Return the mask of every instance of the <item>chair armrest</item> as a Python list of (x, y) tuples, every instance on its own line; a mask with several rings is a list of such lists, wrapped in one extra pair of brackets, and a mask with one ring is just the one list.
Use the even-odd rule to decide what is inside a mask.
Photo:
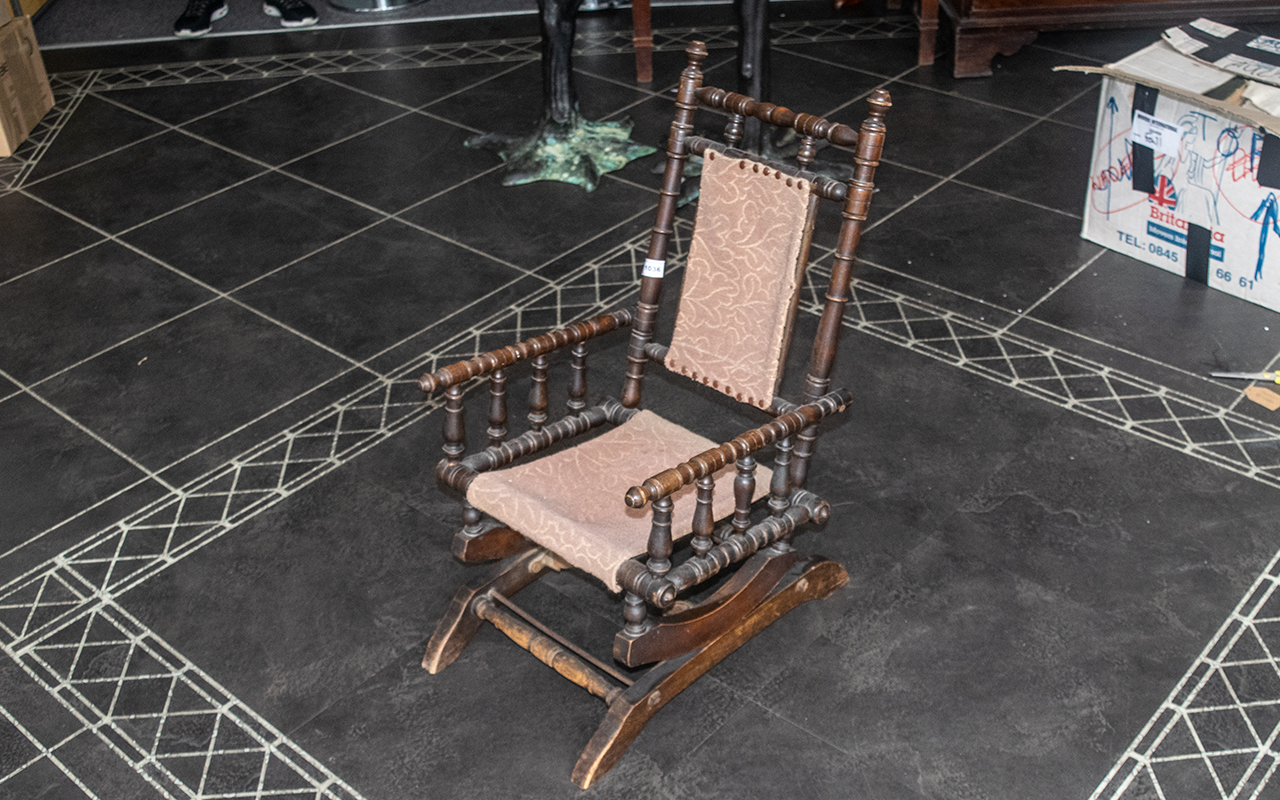
[(549, 353), (567, 346), (574, 345), (631, 324), (632, 316), (631, 311), (623, 309), (612, 312), (534, 337), (514, 345), (507, 346), (439, 369), (434, 372), (425, 374), (419, 380), (419, 387), (428, 394), (463, 383), (473, 378), (530, 358)]
[(720, 446), (710, 449), (675, 467), (648, 478), (639, 486), (630, 487), (625, 496), (627, 507), (639, 509), (648, 503), (671, 495), (683, 487), (718, 471), (731, 463), (792, 435), (818, 422), (826, 416), (843, 411), (852, 401), (852, 393), (842, 388), (779, 416), (769, 423), (749, 431)]

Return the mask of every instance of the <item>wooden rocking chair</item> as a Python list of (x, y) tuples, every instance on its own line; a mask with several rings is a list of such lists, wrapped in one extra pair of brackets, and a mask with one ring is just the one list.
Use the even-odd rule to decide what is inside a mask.
[[(434, 675), (455, 660), (486, 621), (544, 662), (609, 705), (607, 715), (576, 764), (572, 781), (585, 789), (613, 766), (658, 709), (750, 638), (803, 602), (825, 597), (848, 581), (846, 571), (833, 561), (800, 555), (789, 543), (798, 527), (827, 520), (830, 505), (804, 488), (820, 421), (851, 403), (851, 392), (828, 387), (859, 240), (884, 139), (888, 92), (874, 91), (860, 130), (701, 84), (705, 46), (694, 41), (680, 82), (657, 215), (636, 309), (615, 311), (425, 374), (419, 383), (427, 394), (445, 389), (444, 454), (435, 472), (441, 483), (464, 494), (463, 527), (453, 542), (453, 554), (467, 563), (507, 558), (489, 575), (460, 589), (428, 644), (423, 666)], [(622, 626), (613, 643), (613, 656), (626, 670), (605, 663), (552, 631), (512, 602), (511, 597), (551, 570), (582, 569), (622, 596)], [(651, 361), (773, 414), (774, 420), (719, 445), (640, 407), (642, 382)], [(842, 202), (844, 217), (800, 404), (777, 398), (818, 198)], [(671, 346), (652, 342), (684, 168), (692, 152), (704, 158), (700, 199)], [(628, 325), (631, 331), (622, 396), (588, 408), (584, 342)], [(794, 130), (800, 139), (799, 168), (766, 162), (735, 149), (747, 118)], [(467, 456), (462, 400), (466, 383), (488, 375), (488, 447)], [(529, 360), (532, 372), (528, 432), (507, 439), (506, 368)], [(547, 354), (567, 347), (572, 355), (567, 416), (548, 422)], [(809, 172), (819, 139), (854, 149), (854, 177), (846, 184)], [(728, 112), (727, 146), (691, 134), (698, 104)], [(679, 601), (680, 595), (721, 574), (721, 585), (698, 602)], [(772, 471), (756, 466), (755, 453), (770, 446), (775, 453)], [(562, 443), (608, 423), (616, 427), (568, 447)], [(682, 562), (673, 564), (676, 543), (691, 533)], [(560, 444), (558, 449), (533, 461), (525, 458)], [(727, 481), (732, 492), (715, 491)]]

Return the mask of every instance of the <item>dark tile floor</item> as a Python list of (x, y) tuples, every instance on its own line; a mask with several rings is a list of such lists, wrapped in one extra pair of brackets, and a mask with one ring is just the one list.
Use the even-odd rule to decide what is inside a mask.
[[(465, 570), (447, 555), (458, 511), (432, 480), (440, 417), (412, 385), (420, 371), (629, 300), (656, 196), (651, 158), (605, 177), (595, 193), (551, 182), (504, 189), (496, 157), (460, 144), (478, 130), (520, 131), (539, 115), (538, 45), (528, 18), (48, 53), (59, 105), (16, 157), (0, 164), (0, 443), (0, 796), (17, 798), (276, 797), (574, 797), (568, 773), (604, 708), (495, 635), (482, 634), (458, 664), (433, 678), (418, 667), (425, 639)], [(1150, 798), (1274, 797), (1280, 694), (1276, 489), (1280, 484), (1280, 425), (1207, 370), (1270, 367), (1280, 354), (1280, 317), (1079, 239), (1098, 80), (1049, 67), (1114, 60), (1153, 40), (1154, 31), (1052, 33), (997, 65), (992, 79), (953, 81), (947, 60), (917, 69), (910, 20), (867, 8), (835, 20), (826, 2), (785, 4), (774, 26), (774, 100), (856, 123), (873, 87), (893, 92), (890, 135), (837, 377), (858, 399), (822, 442), (812, 486), (836, 504), (832, 521), (809, 545), (848, 566), (850, 586), (773, 626), (664, 709), (594, 794), (607, 797)], [(583, 22), (577, 76), (585, 112), (596, 119), (632, 118), (641, 141), (660, 142), (685, 39), (711, 40), (710, 81), (732, 81), (728, 7), (659, 10), (658, 83), (635, 85), (622, 13)], [(560, 574), (528, 594), (528, 604), (608, 643), (617, 611), (582, 578)], [(730, 414), (701, 394), (669, 411), (716, 439), (758, 419)], [(815, 272), (830, 259), (831, 217), (816, 234)], [(675, 379), (653, 380), (653, 402), (679, 395)], [(593, 375), (602, 388), (619, 378), (599, 355)]]

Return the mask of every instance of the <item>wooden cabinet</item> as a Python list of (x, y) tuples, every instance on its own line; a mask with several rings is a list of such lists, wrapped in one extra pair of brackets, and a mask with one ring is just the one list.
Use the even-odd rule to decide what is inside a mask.
[(1280, 3), (1275, 0), (1201, 0), (1197, 2), (1182, 0), (920, 0), (917, 16), (920, 29), (920, 64), (932, 64), (940, 10), (948, 16), (954, 31), (955, 77), (977, 77), (991, 74), (991, 60), (996, 54), (1011, 55), (1034, 38), (1039, 31), (1074, 28), (1128, 27), (1181, 24), (1202, 16), (1224, 22), (1280, 20)]

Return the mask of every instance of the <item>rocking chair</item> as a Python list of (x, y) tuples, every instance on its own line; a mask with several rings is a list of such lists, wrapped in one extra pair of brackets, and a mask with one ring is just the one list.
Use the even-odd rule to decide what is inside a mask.
[[(428, 644), (423, 666), (434, 675), (456, 659), (486, 621), (544, 662), (609, 705), (607, 715), (576, 764), (572, 781), (585, 789), (615, 764), (654, 714), (689, 684), (770, 624), (806, 600), (824, 598), (848, 581), (846, 570), (829, 559), (802, 556), (790, 543), (799, 527), (826, 522), (830, 505), (804, 488), (820, 421), (851, 403), (851, 392), (829, 387), (857, 247), (884, 139), (889, 93), (875, 90), (860, 130), (701, 84), (705, 45), (693, 42), (679, 86), (658, 210), (636, 308), (615, 311), (428, 373), (419, 382), (427, 394), (446, 389), (443, 459), (435, 470), (440, 483), (463, 494), (463, 528), (453, 541), (453, 554), (466, 563), (507, 559), (490, 574), (459, 590)], [(547, 573), (571, 567), (587, 572), (622, 597), (622, 625), (613, 642), (613, 657), (624, 669), (608, 664), (563, 638), (513, 603), (512, 597)], [(774, 420), (719, 445), (640, 407), (645, 370), (651, 361), (765, 411)], [(800, 404), (777, 397), (819, 198), (843, 203), (841, 230)], [(692, 153), (703, 157), (700, 196), (671, 346), (653, 342), (666, 263), (685, 167)], [(622, 397), (587, 406), (585, 342), (629, 325), (631, 332)], [(800, 139), (799, 168), (767, 162), (736, 149), (747, 118), (794, 130)], [(472, 379), (488, 375), (488, 447), (467, 456), (462, 397)], [(529, 431), (507, 438), (506, 368), (524, 360), (531, 363)], [(547, 353), (571, 349), (568, 414), (548, 422)], [(853, 149), (854, 177), (845, 184), (810, 172), (819, 140)], [(699, 104), (727, 112), (726, 146), (691, 133)], [(679, 597), (719, 575), (723, 584), (689, 601)], [(757, 467), (755, 454), (772, 446), (773, 470)], [(564, 444), (606, 423), (615, 426), (595, 437)]]

